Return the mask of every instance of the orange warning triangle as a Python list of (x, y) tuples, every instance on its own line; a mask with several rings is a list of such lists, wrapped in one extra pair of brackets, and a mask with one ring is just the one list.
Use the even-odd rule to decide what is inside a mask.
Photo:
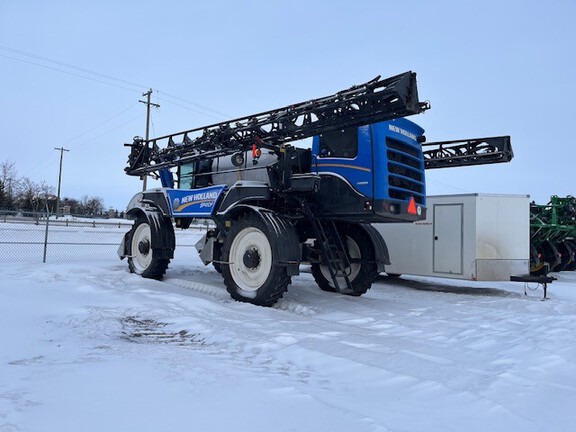
[(417, 210), (414, 197), (411, 197), (410, 201), (408, 205), (407, 212), (410, 214), (416, 214), (417, 212)]

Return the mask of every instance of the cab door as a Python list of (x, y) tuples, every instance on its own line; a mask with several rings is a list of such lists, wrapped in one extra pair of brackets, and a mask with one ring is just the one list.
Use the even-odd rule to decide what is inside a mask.
[(373, 169), (372, 146), (369, 126), (364, 126), (328, 132), (315, 137), (313, 141), (313, 170), (320, 174), (335, 176), (340, 178), (347, 183), (356, 192), (369, 199), (373, 198)]

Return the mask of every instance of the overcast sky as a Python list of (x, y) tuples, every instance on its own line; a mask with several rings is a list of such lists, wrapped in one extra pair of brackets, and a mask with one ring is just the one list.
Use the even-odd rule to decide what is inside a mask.
[(576, 41), (576, 1), (362, 1), (244, 1), (50, 1), (0, 0), (0, 161), (14, 161), (19, 175), (57, 186), (59, 152), (53, 148), (63, 146), (71, 151), (64, 154), (62, 195), (77, 198), (87, 195), (102, 197), (107, 206), (123, 209), (142, 182), (124, 174), (128, 150), (122, 144), (145, 132), (145, 105), (137, 102), (148, 88), (154, 89), (152, 101), (162, 106), (152, 112), (152, 137), (271, 109), (336, 92), (380, 75), (386, 77), (410, 70), (417, 72), (420, 98), (431, 102), (432, 110), (410, 119), (424, 127), (429, 141), (511, 134), (515, 157), (509, 164), (428, 171), (428, 194), (445, 194), (475, 192), (529, 194), (539, 203), (546, 203), (550, 195), (576, 194), (576, 144), (570, 124), (574, 124)]

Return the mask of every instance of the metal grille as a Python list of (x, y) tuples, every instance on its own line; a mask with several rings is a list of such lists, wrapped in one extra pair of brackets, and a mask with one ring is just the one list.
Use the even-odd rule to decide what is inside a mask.
[(409, 199), (413, 196), (416, 202), (420, 204), (424, 203), (425, 188), (424, 183), (424, 170), (418, 150), (402, 142), (388, 138), (387, 141), (388, 173), (389, 197), (395, 199), (405, 201)]

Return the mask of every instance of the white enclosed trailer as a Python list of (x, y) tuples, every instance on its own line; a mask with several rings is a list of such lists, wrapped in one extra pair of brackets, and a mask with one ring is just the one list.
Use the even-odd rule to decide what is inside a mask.
[(530, 227), (529, 214), (529, 195), (464, 194), (458, 195), (427, 196), (427, 218), (423, 221), (407, 224), (374, 224), (385, 240), (389, 250), (391, 264), (386, 267), (386, 273), (393, 275), (402, 274), (432, 276), (459, 279), (486, 281), (499, 281), (510, 280), (510, 276), (529, 274)]

